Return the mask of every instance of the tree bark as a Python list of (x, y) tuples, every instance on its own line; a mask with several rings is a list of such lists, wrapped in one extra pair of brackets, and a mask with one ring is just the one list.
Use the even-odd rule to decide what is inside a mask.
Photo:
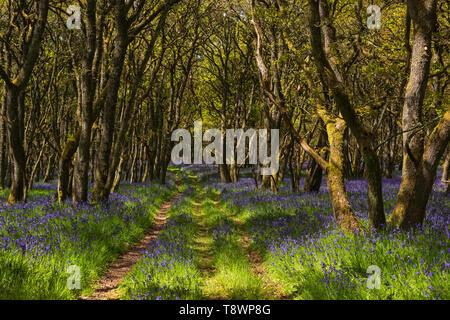
[(347, 196), (344, 178), (344, 137), (346, 129), (345, 121), (339, 119), (335, 121), (328, 120), (326, 124), (328, 136), (330, 143), (330, 155), (327, 179), (328, 190), (330, 195), (334, 214), (338, 224), (345, 230), (351, 232), (357, 232), (360, 230), (358, 222), (351, 208), (351, 206)]
[[(319, 192), (321, 186), (323, 175), (323, 170), (320, 166), (316, 161), (312, 160), (312, 165), (308, 172), (307, 176), (305, 181), (304, 192)], [(326, 147), (326, 142), (327, 138), (325, 133), (321, 129), (319, 139), (317, 146), (317, 149), (321, 150), (322, 148)], [(320, 155), (324, 158), (326, 158), (324, 152)]]
[(82, 60), (81, 77), (81, 130), (76, 160), (73, 177), (73, 186), (72, 199), (74, 203), (78, 203), (87, 202), (88, 198), (88, 186), (91, 138), (92, 120), (92, 115), (95, 87), (93, 68), (93, 64), (97, 41), (96, 30), (96, 0), (87, 0), (86, 19), (86, 51)]
[(115, 19), (115, 23), (117, 34), (115, 40), (108, 80), (109, 84), (106, 96), (103, 112), (101, 119), (101, 137), (97, 152), (95, 172), (95, 182), (92, 197), (93, 202), (101, 201), (106, 202), (109, 196), (110, 188), (104, 188), (107, 182), (109, 167), (110, 167), (113, 138), (116, 120), (116, 114), (118, 95), (125, 58), (129, 42), (128, 35), (129, 22), (127, 19), (127, 5), (122, 1), (114, 1)]
[(368, 185), (368, 198), (369, 216), (371, 227), (377, 229), (382, 229), (386, 223), (384, 211), (384, 206), (382, 190), (382, 174), (379, 160), (373, 145), (371, 135), (359, 120), (356, 113), (344, 88), (343, 77), (338, 69), (337, 64), (339, 58), (334, 46), (336, 42), (334, 31), (329, 20), (328, 4), (323, 0), (310, 0), (310, 21), (311, 45), (316, 65), (319, 73), (327, 88), (329, 88), (334, 98), (337, 107), (358, 143), (366, 166), (365, 175)]
[(6, 187), (5, 180), (6, 175), (8, 158), (7, 149), (7, 144), (6, 119), (6, 95), (4, 95), (1, 101), (0, 118), (0, 191)]
[(405, 228), (414, 227), (423, 223), (426, 208), (436, 174), (438, 164), (449, 142), (450, 136), (450, 106), (425, 145), (425, 131), (416, 128), (422, 124), (423, 103), (427, 87), (430, 69), (430, 64), (432, 56), (431, 49), (432, 36), (436, 25), (436, 12), (437, 0), (420, 1), (416, 0), (408, 0), (408, 10), (414, 27), (411, 66), (408, 84), (406, 88), (402, 119), (403, 139), (403, 155), (402, 180), (397, 201), (391, 220), (394, 226)]
[(69, 191), (70, 173), (70, 169), (72, 165), (72, 160), (75, 153), (78, 147), (81, 133), (81, 128), (76, 130), (74, 135), (68, 139), (60, 156), (58, 168), (58, 186), (57, 197), (59, 202), (65, 201), (70, 195)]
[(19, 96), (22, 94), (20, 88), (13, 86), (7, 89), (6, 101), (7, 115), (9, 123), (8, 130), (8, 135), (12, 166), (11, 187), (8, 202), (10, 204), (26, 201), (25, 186), (25, 154), (23, 142), (24, 131), (23, 114), (22, 104), (19, 100)]
[(447, 155), (444, 162), (442, 169), (442, 178), (441, 180), (442, 184), (449, 184), (450, 174), (450, 147), (447, 152)]
[[(10, 192), (8, 202), (10, 204), (21, 202), (26, 200), (25, 169), (24, 130), (24, 115), (25, 91), (35, 65), (38, 59), (47, 20), (49, 7), (49, 0), (34, 1), (37, 18), (32, 25), (22, 27), (31, 29), (24, 41), (21, 54), (23, 61), (14, 79), (10, 79), (4, 70), (0, 65), (0, 77), (5, 81), (6, 87), (6, 110), (8, 122), (7, 126), (9, 147), (11, 156), (12, 168), (12, 179)], [(8, 67), (10, 66), (11, 60), (9, 51), (6, 57)]]

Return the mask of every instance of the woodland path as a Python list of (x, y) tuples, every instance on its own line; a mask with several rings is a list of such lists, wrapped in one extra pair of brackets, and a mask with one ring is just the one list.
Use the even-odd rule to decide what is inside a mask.
[[(193, 200), (194, 220), (198, 226), (198, 232), (193, 246), (202, 280), (202, 299), (211, 300), (220, 300), (237, 299), (235, 292), (245, 292), (246, 285), (253, 286), (253, 283), (242, 283), (230, 284), (228, 280), (221, 277), (219, 270), (233, 273), (233, 262), (217, 263), (216, 257), (219, 252), (214, 252), (213, 231), (216, 225), (210, 221), (210, 214), (219, 214), (233, 223), (236, 234), (235, 246), (225, 250), (235, 249), (239, 247), (243, 249), (240, 256), (236, 257), (246, 268), (239, 271), (254, 274), (254, 278), (258, 278), (259, 293), (257, 298), (282, 299), (288, 298), (281, 291), (278, 284), (267, 276), (264, 263), (262, 257), (251, 247), (249, 238), (245, 231), (243, 221), (237, 217), (229, 214), (221, 202), (219, 194), (208, 195), (199, 179), (194, 176), (192, 185), (196, 190)], [(145, 249), (158, 237), (166, 222), (168, 211), (174, 203), (183, 193), (179, 192), (176, 196), (162, 205), (158, 211), (149, 233), (137, 244), (111, 264), (105, 274), (94, 284), (95, 292), (89, 296), (82, 296), (81, 300), (119, 300), (121, 296), (118, 289), (124, 278), (141, 258)], [(237, 297), (247, 299), (246, 293)], [(178, 190), (180, 187), (177, 180)]]
[(158, 237), (166, 222), (167, 218), (167, 212), (176, 200), (182, 196), (181, 191), (169, 201), (163, 204), (158, 211), (154, 221), (149, 232), (140, 242), (140, 243), (134, 246), (128, 251), (121, 256), (109, 266), (108, 270), (101, 279), (99, 279), (95, 285), (95, 291), (90, 297), (81, 297), (82, 300), (116, 300), (120, 298), (118, 288), (122, 281), (123, 277), (127, 275), (132, 269), (134, 265), (138, 262), (143, 254), (143, 251)]

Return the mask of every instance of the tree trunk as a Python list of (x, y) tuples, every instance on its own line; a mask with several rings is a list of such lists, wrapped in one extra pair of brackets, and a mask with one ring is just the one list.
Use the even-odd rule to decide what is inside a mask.
[(368, 184), (368, 206), (370, 223), (372, 228), (381, 229), (385, 226), (386, 220), (385, 220), (383, 196), (382, 189), (382, 173), (378, 157), (373, 145), (373, 139), (370, 133), (359, 119), (354, 109), (346, 92), (343, 81), (343, 77), (337, 65), (339, 58), (336, 51), (333, 47), (336, 42), (334, 30), (331, 25), (327, 2), (323, 0), (310, 0), (310, 21), (311, 45), (315, 61), (319, 74), (331, 92), (337, 107), (351, 131), (356, 139), (364, 159), (366, 169), (364, 174)]
[(6, 103), (7, 114), (9, 122), (8, 131), (9, 144), (12, 166), (11, 186), (10, 193), (8, 200), (9, 205), (24, 201), (26, 200), (25, 187), (25, 153), (23, 144), (24, 140), (23, 105), (20, 96), (24, 99), (23, 94), (19, 88), (15, 86), (7, 86)]
[(219, 171), (222, 183), (231, 183), (232, 181), (229, 170), (228, 171), (228, 166), (225, 164), (219, 164), (218, 167), (219, 167)]
[(111, 185), (106, 188), (111, 158), (114, 131), (116, 121), (115, 117), (116, 113), (119, 88), (128, 45), (128, 31), (129, 23), (127, 20), (127, 5), (121, 1), (115, 1), (115, 22), (117, 33), (109, 74), (109, 84), (106, 96), (101, 123), (101, 139), (98, 148), (97, 153), (95, 173), (95, 183), (92, 198), (93, 202), (101, 201), (106, 202), (109, 196)]
[[(415, 169), (416, 175), (411, 178), (408, 175), (406, 178), (402, 176), (402, 182), (396, 206), (393, 213), (393, 222), (397, 226), (404, 228), (414, 227), (422, 224), (426, 214), (426, 208), (436, 177), (437, 168), (448, 144), (450, 139), (450, 107), (432, 134), (425, 146), (424, 151)], [(405, 185), (408, 180), (412, 185)]]
[(6, 175), (8, 158), (7, 147), (7, 135), (5, 122), (6, 116), (6, 94), (1, 101), (1, 105), (0, 114), (1, 112), (0, 121), (0, 191), (6, 187), (5, 180)]
[(351, 206), (347, 196), (344, 178), (344, 135), (346, 130), (346, 126), (343, 120), (338, 119), (336, 122), (331, 122), (326, 123), (328, 138), (330, 142), (330, 153), (329, 166), (327, 178), (328, 191), (330, 195), (331, 200), (335, 217), (338, 223), (344, 230), (352, 232), (359, 232), (359, 224), (351, 208)]
[(144, 167), (143, 174), (141, 180), (142, 183), (145, 183), (146, 182), (148, 178), (149, 168), (149, 163), (148, 159), (146, 159)]
[(25, 194), (27, 194), (29, 190), (31, 190), (36, 177), (36, 173), (38, 169), (38, 167), (40, 163), (45, 150), (46, 145), (44, 143), (44, 147), (43, 145), (42, 148), (37, 159), (36, 160), (32, 170), (30, 176), (28, 183), (28, 184), (25, 185)]
[[(319, 164), (316, 161), (312, 160), (312, 165), (308, 172), (308, 174), (305, 181), (304, 192), (319, 192), (321, 186), (323, 175), (323, 171)], [(319, 150), (326, 147), (326, 136), (322, 129), (317, 146)], [(323, 158), (326, 158), (323, 151), (321, 154)]]
[[(386, 154), (387, 158), (385, 166), (385, 177), (389, 179), (393, 178), (393, 174), (395, 167), (395, 154), (397, 147), (397, 138), (394, 138), (394, 141), (389, 142), (387, 145), (386, 150)], [(392, 125), (392, 123), (389, 124)]]
[(237, 165), (235, 164), (231, 164), (230, 167), (230, 174), (231, 180), (233, 183), (238, 182), (239, 178), (238, 175), (239, 169)]
[(44, 183), (48, 182), (51, 179), (53, 179), (54, 173), (54, 156), (53, 154), (48, 158), (48, 162), (43, 176), (42, 181)]
[[(40, 53), (41, 43), (47, 22), (49, 6), (49, 0), (34, 1), (35, 10), (33, 22), (27, 25), (23, 25), (20, 27), (28, 29), (28, 34), (21, 48), (19, 55), (14, 58), (22, 62), (12, 80), (0, 65), (0, 76), (5, 81), (6, 87), (6, 110), (8, 122), (8, 138), (12, 164), (12, 180), (10, 194), (7, 203), (12, 204), (26, 200), (25, 169), (24, 130), (24, 115), (25, 93), (26, 88)], [(8, 69), (9, 72), (12, 59), (10, 50), (5, 50)]]
[(352, 178), (360, 178), (363, 174), (363, 173), (361, 169), (363, 167), (362, 164), (362, 158), (361, 153), (359, 150), (359, 148), (356, 148), (356, 152), (352, 167)]
[(73, 176), (73, 191), (72, 199), (74, 203), (78, 203), (87, 202), (88, 198), (88, 186), (91, 138), (93, 101), (94, 99), (95, 85), (94, 78), (97, 76), (93, 74), (93, 66), (96, 44), (96, 0), (87, 0), (86, 23), (86, 53), (82, 60), (81, 77), (81, 130), (75, 166)]
[(403, 157), (402, 180), (397, 201), (391, 220), (394, 225), (403, 228), (413, 227), (422, 224), (425, 217), (425, 212), (436, 174), (438, 164), (450, 139), (450, 108), (446, 113), (433, 132), (425, 145), (425, 134), (423, 130), (416, 128), (422, 125), (423, 104), (428, 82), (432, 53), (431, 48), (432, 35), (435, 30), (437, 0), (418, 1), (414, 0), (408, 0), (408, 8), (414, 27), (412, 53), (412, 60), (408, 84), (405, 93), (402, 122), (402, 128), (405, 132), (403, 136)]
[(81, 128), (79, 128), (72, 137), (69, 138), (60, 156), (58, 170), (58, 201), (61, 202), (65, 201), (70, 195), (69, 191), (70, 175), (70, 170), (72, 165), (72, 161), (75, 153), (78, 147), (80, 137), (81, 133)]
[(163, 165), (161, 169), (160, 178), (160, 184), (163, 185), (166, 183), (167, 169), (170, 162), (170, 156), (168, 152), (165, 156), (164, 154), (164, 161)]
[(450, 147), (447, 152), (447, 155), (444, 162), (442, 169), (442, 178), (441, 180), (442, 184), (447, 184), (449, 183), (450, 175)]
[(135, 178), (136, 172), (137, 159), (138, 149), (137, 151), (138, 147), (137, 144), (134, 144), (134, 152), (131, 164), (130, 173), (130, 178), (129, 182), (131, 183), (135, 183), (136, 182)]
[(121, 155), (119, 163), (116, 171), (115, 174), (114, 180), (111, 189), (111, 193), (115, 192), (115, 191), (117, 187), (120, 183), (122, 171), (123, 165), (125, 161), (125, 156), (123, 155)]

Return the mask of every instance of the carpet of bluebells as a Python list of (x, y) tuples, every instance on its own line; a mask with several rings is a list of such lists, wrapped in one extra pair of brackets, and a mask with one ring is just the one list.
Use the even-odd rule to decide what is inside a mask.
[[(142, 257), (123, 281), (120, 288), (122, 298), (141, 300), (225, 298), (238, 299), (264, 299), (278, 297), (297, 299), (450, 299), (450, 200), (437, 180), (427, 208), (425, 223), (419, 229), (409, 230), (389, 229), (377, 232), (369, 229), (367, 213), (367, 186), (364, 180), (347, 181), (347, 191), (352, 207), (361, 224), (363, 232), (359, 234), (344, 233), (336, 224), (325, 182), (318, 193), (291, 194), (289, 178), (282, 185), (277, 194), (256, 189), (248, 171), (237, 183), (223, 185), (218, 182), (217, 169), (205, 166), (192, 166), (183, 168), (183, 196), (177, 199), (168, 212), (168, 218), (159, 236), (145, 250)], [(70, 202), (60, 204), (55, 201), (56, 186), (47, 184), (34, 186), (26, 204), (6, 206), (7, 191), (0, 191), (0, 299), (74, 299), (92, 292), (94, 282), (121, 253), (144, 236), (161, 204), (170, 199), (178, 192), (173, 181), (169, 179), (167, 186), (155, 184), (123, 184), (106, 204), (73, 206)], [(401, 178), (383, 180), (385, 208), (388, 217), (393, 211)], [(252, 270), (248, 245), (244, 246), (243, 240), (249, 237), (251, 249), (259, 254), (264, 270), (264, 278)], [(71, 266), (78, 266), (81, 273), (81, 290), (68, 286)]]
[(177, 198), (169, 210), (167, 220), (157, 239), (153, 240), (144, 252), (143, 256), (124, 280), (121, 285), (122, 298), (136, 300), (164, 300), (197, 299), (200, 295), (199, 283), (200, 275), (193, 253), (192, 246), (197, 230), (197, 225), (192, 216), (193, 206), (191, 199), (194, 191), (191, 187), (186, 187), (181, 198)]
[[(430, 200), (424, 225), (419, 230), (403, 231), (396, 229), (380, 232), (370, 232), (368, 228), (367, 205), (367, 187), (364, 181), (357, 180), (347, 182), (347, 189), (351, 204), (365, 231), (362, 235), (349, 235), (342, 232), (337, 226), (332, 213), (332, 209), (324, 180), (320, 193), (291, 194), (288, 181), (280, 190), (279, 194), (260, 191), (256, 191), (253, 180), (248, 178), (235, 183), (222, 186), (215, 184), (214, 187), (221, 188), (223, 200), (227, 202), (228, 209), (236, 213), (245, 223), (246, 229), (252, 240), (252, 245), (264, 258), (269, 276), (280, 284), (287, 295), (295, 299), (450, 299), (450, 233), (449, 229), (450, 215), (450, 201), (445, 195), (444, 189), (437, 182)], [(393, 209), (400, 182), (399, 178), (383, 180), (383, 187), (386, 211), (389, 216)], [(382, 273), (368, 273), (369, 266), (377, 266)], [(380, 280), (379, 286), (375, 283), (378, 275)]]
[(0, 193), (0, 299), (75, 299), (82, 292), (78, 290), (77, 285), (71, 286), (67, 284), (73, 275), (67, 273), (68, 266), (77, 266), (80, 271), (81, 289), (90, 288), (94, 279), (98, 277), (117, 256), (126, 249), (128, 243), (133, 243), (142, 238), (152, 221), (158, 207), (176, 192), (174, 184), (171, 180), (167, 186), (145, 184), (125, 185), (116, 193), (112, 194), (108, 203), (100, 205), (85, 205), (73, 206), (70, 202), (59, 204), (55, 199), (56, 185), (38, 185), (31, 192), (27, 203), (10, 206), (6, 205), (7, 191)]
[[(192, 166), (185, 168), (185, 172), (191, 177), (184, 181), (187, 187), (182, 197), (173, 204), (169, 211), (169, 217), (159, 237), (153, 241), (143, 253), (142, 257), (121, 285), (122, 298), (137, 300), (213, 299), (221, 297), (227, 297), (233, 299), (253, 299), (261, 297), (261, 285), (257, 276), (252, 273), (244, 249), (239, 242), (239, 233), (235, 224), (223, 210), (223, 203), (216, 202), (219, 196), (217, 190), (204, 186), (209, 181), (216, 181), (216, 172), (210, 168)], [(204, 228), (206, 234), (200, 235), (199, 228)], [(206, 266), (203, 257), (210, 261)], [(197, 207), (192, 203), (197, 202)]]

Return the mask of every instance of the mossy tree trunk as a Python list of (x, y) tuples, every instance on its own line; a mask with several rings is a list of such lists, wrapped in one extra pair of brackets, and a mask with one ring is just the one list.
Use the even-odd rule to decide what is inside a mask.
[(429, 76), (431, 59), (432, 58), (431, 47), (432, 36), (436, 26), (436, 14), (437, 0), (420, 1), (408, 0), (408, 10), (414, 27), (411, 64), (408, 86), (406, 86), (402, 120), (403, 136), (403, 156), (402, 179), (396, 205), (391, 219), (394, 226), (405, 228), (415, 227), (423, 223), (425, 216), (426, 208), (436, 175), (438, 165), (450, 140), (450, 106), (426, 142), (425, 131), (420, 128), (423, 123), (423, 105)]
[(86, 46), (82, 62), (80, 81), (81, 99), (81, 130), (73, 176), (73, 186), (72, 199), (74, 203), (78, 203), (87, 202), (88, 198), (89, 169), (90, 159), (91, 135), (93, 120), (93, 108), (95, 89), (95, 82), (96, 76), (94, 59), (97, 46), (97, 41), (96, 0), (88, 0), (86, 6), (86, 35), (85, 33)]
[(62, 202), (67, 199), (70, 195), (69, 191), (70, 177), (70, 172), (74, 155), (78, 147), (81, 132), (81, 128), (78, 128), (73, 136), (68, 139), (60, 156), (58, 168), (58, 176), (57, 197), (59, 202)]
[(327, 183), (335, 217), (339, 225), (345, 230), (351, 232), (357, 232), (360, 230), (358, 221), (353, 212), (347, 196), (344, 177), (344, 137), (346, 129), (345, 121), (338, 119), (334, 121), (329, 119), (326, 124), (327, 131), (330, 144), (330, 155), (327, 179)]
[[(25, 98), (25, 94), (27, 86), (40, 53), (41, 45), (47, 22), (49, 7), (49, 0), (44, 0), (40, 1), (33, 1), (30, 3), (20, 2), (12, 4), (15, 16), (23, 16), (23, 13), (30, 10), (27, 14), (35, 19), (27, 19), (23, 21), (10, 20), (19, 25), (14, 28), (24, 30), (28, 30), (27, 35), (23, 40), (19, 54), (14, 53), (14, 49), (12, 45), (15, 39), (9, 39), (9, 41), (3, 41), (5, 48), (4, 53), (6, 64), (6, 71), (0, 64), (0, 77), (5, 83), (5, 106), (8, 123), (7, 127), (9, 147), (12, 165), (12, 180), (8, 203), (12, 204), (25, 201), (27, 196), (26, 183), (26, 174), (25, 169), (26, 157), (24, 145), (24, 140)], [(13, 22), (10, 27), (5, 33), (6, 37), (11, 37), (12, 31), (11, 27)], [(13, 69), (16, 69), (15, 75), (11, 73)], [(17, 62), (17, 66), (12, 66)]]
[(336, 106), (356, 139), (362, 154), (366, 168), (365, 175), (368, 185), (368, 207), (370, 223), (372, 228), (379, 229), (383, 228), (386, 224), (382, 188), (382, 173), (378, 156), (372, 144), (373, 140), (370, 133), (359, 119), (354, 109), (346, 92), (342, 73), (339, 69), (340, 62), (340, 56), (335, 47), (336, 39), (335, 31), (332, 24), (329, 14), (328, 2), (323, 0), (309, 0), (310, 6), (310, 23), (311, 45), (315, 63), (322, 82), (329, 88), (331, 94), (334, 99)]
[(447, 184), (450, 182), (448, 182), (450, 178), (450, 148), (448, 148), (447, 155), (444, 162), (442, 169), (442, 177), (441, 181), (443, 184)]
[(8, 159), (7, 146), (7, 134), (5, 121), (6, 119), (6, 97), (5, 94), (0, 102), (1, 103), (0, 128), (0, 190), (4, 189), (6, 186), (5, 180), (7, 168)]
[(111, 66), (108, 75), (109, 84), (103, 109), (103, 114), (100, 122), (101, 132), (101, 136), (96, 155), (96, 166), (94, 171), (95, 181), (92, 197), (93, 202), (101, 201), (106, 202), (109, 197), (109, 189), (104, 188), (107, 182), (109, 169), (112, 158), (111, 155), (114, 131), (116, 123), (116, 114), (118, 95), (125, 58), (129, 42), (128, 34), (128, 30), (130, 23), (127, 19), (128, 9), (126, 3), (119, 1), (113, 1), (114, 19), (114, 23), (116, 28), (117, 34), (115, 38), (115, 44), (111, 60)]

